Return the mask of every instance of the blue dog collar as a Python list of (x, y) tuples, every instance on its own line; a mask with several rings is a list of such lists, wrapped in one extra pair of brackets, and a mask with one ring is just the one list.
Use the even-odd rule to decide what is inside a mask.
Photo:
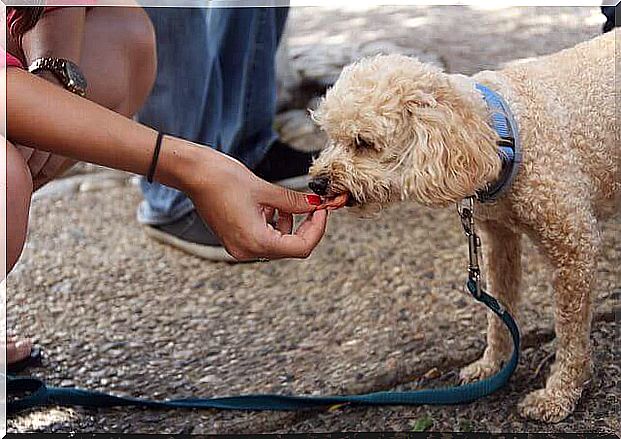
[(509, 107), (501, 96), (489, 88), (481, 84), (476, 84), (476, 88), (480, 91), (491, 113), (491, 120), (492, 126), (498, 134), (500, 138), (498, 142), (499, 152), (502, 162), (502, 169), (499, 178), (494, 182), (490, 183), (484, 188), (476, 192), (476, 197), (481, 202), (489, 202), (494, 201), (502, 195), (512, 184), (518, 171), (519, 165), (522, 161), (521, 148), (517, 123)]

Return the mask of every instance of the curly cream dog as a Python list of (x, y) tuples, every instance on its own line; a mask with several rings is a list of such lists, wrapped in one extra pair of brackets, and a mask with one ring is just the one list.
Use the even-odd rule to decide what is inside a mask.
[[(590, 346), (591, 302), (598, 256), (602, 247), (598, 222), (616, 212), (621, 200), (619, 129), (615, 119), (615, 37), (620, 35), (618, 30), (552, 55), (512, 65), (498, 72), (484, 71), (472, 77), (445, 74), (439, 69), (400, 55), (383, 55), (359, 61), (345, 68), (334, 86), (327, 93), (313, 117), (331, 140), (310, 171), (323, 195), (335, 196), (347, 193), (353, 204), (361, 206), (382, 206), (394, 201), (410, 199), (428, 206), (442, 207), (455, 203), (496, 180), (501, 168), (496, 133), (490, 126), (490, 114), (474, 83), (481, 83), (502, 95), (517, 119), (522, 146), (523, 162), (509, 191), (493, 203), (477, 205), (477, 216), (484, 231), (489, 288), (513, 314), (517, 311), (521, 273), (521, 234), (529, 236), (546, 255), (554, 268), (555, 327), (557, 338), (556, 358), (545, 387), (529, 394), (519, 403), (519, 412), (526, 417), (556, 423), (571, 414), (591, 373)], [(467, 382), (493, 375), (511, 351), (511, 342), (499, 319), (490, 314), (488, 321), (487, 347), (481, 359), (462, 370), (461, 379)]]

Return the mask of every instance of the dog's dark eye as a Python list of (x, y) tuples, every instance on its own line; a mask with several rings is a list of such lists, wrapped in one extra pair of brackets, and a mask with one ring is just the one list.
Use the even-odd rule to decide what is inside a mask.
[(355, 142), (357, 147), (362, 148), (366, 148), (370, 149), (374, 148), (374, 144), (371, 142), (370, 142), (363, 138), (357, 137), (356, 138)]

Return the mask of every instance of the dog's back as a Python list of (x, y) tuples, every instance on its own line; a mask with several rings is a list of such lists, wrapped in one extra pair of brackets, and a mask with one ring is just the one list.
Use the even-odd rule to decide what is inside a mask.
[(526, 156), (532, 155), (541, 158), (547, 155), (553, 160), (562, 162), (568, 156), (565, 172), (583, 172), (591, 178), (597, 188), (593, 194), (593, 202), (604, 217), (612, 210), (611, 205), (618, 207), (621, 200), (621, 179), (619, 142), (621, 131), (616, 121), (615, 108), (616, 89), (615, 74), (616, 37), (621, 35), (619, 29), (608, 33), (568, 49), (529, 61), (513, 63), (497, 73), (509, 80), (514, 93), (510, 93), (509, 99), (516, 106), (518, 121), (524, 134)]

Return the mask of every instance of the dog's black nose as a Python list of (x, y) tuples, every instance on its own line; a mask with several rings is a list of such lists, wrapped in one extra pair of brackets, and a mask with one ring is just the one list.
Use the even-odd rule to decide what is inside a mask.
[(308, 185), (311, 190), (318, 195), (323, 196), (321, 195), (326, 195), (330, 181), (328, 177), (317, 177), (310, 181)]

